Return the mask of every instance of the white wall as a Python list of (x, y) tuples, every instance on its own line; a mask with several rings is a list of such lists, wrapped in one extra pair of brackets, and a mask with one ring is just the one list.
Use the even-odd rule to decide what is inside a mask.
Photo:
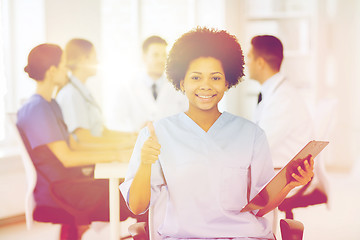
[[(83, 38), (91, 41), (94, 45), (98, 53), (101, 53), (102, 49), (101, 38), (101, 0), (60, 0), (62, 1), (54, 0), (45, 0), (45, 25), (46, 41), (48, 42), (57, 44), (64, 48), (69, 40), (73, 38)], [(102, 91), (101, 73), (93, 77), (86, 83), (92, 91), (100, 103), (102, 99)], [(101, 62), (101, 54), (98, 54), (99, 61)]]
[(316, 95), (318, 99), (336, 99), (338, 104), (336, 109), (335, 116), (337, 122), (330, 146), (331, 154), (330, 164), (338, 168), (351, 168), (353, 164), (359, 157), (360, 115), (359, 117), (360, 101), (358, 93), (360, 89), (360, 48), (359, 44), (360, 40), (360, 2), (356, 0), (320, 0), (318, 9), (319, 23), (318, 27), (319, 37), (317, 42), (318, 50), (318, 59), (317, 64), (318, 72), (316, 86)]

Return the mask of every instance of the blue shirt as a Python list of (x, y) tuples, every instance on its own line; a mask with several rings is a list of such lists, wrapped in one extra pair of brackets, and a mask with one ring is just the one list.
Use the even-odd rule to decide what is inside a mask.
[[(163, 238), (176, 239), (187, 239), (204, 238), (208, 239), (221, 238), (232, 238), (245, 239), (249, 237), (261, 239), (273, 239), (270, 224), (262, 217), (255, 216), (256, 212), (248, 212), (240, 213), (241, 208), (246, 205), (273, 176), (274, 172), (267, 141), (264, 132), (256, 125), (242, 118), (224, 112), (206, 133), (193, 120), (183, 113), (154, 122), (155, 131), (162, 149), (157, 162), (152, 166), (151, 181), (151, 200), (150, 205), (154, 204), (161, 190), (167, 191), (167, 200), (165, 218), (162, 225), (157, 230)], [(126, 200), (130, 187), (140, 162), (140, 154), (142, 146), (149, 136), (149, 132), (146, 127), (139, 134), (130, 163), (128, 173), (124, 183), (119, 186)]]
[(53, 154), (47, 146), (48, 143), (59, 141), (64, 141), (68, 142), (69, 136), (66, 125), (64, 122), (60, 108), (55, 100), (51, 100), (51, 102), (46, 101), (42, 96), (35, 94), (21, 107), (17, 114), (17, 126), (31, 158), (34, 163), (37, 173), (37, 181), (34, 193), (34, 197), (37, 205), (43, 205), (47, 206), (58, 207), (52, 198), (49, 191), (50, 183), (52, 182), (65, 179), (82, 177), (84, 176), (81, 171), (81, 168), (65, 168), (58, 158)]

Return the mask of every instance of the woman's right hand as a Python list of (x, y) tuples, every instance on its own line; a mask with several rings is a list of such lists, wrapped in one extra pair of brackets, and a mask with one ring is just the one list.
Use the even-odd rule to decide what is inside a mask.
[(146, 165), (150, 165), (154, 163), (158, 160), (158, 155), (160, 154), (160, 150), (161, 146), (158, 142), (157, 136), (156, 136), (154, 127), (152, 123), (153, 122), (148, 122), (147, 124), (150, 134), (149, 138), (146, 140), (141, 150), (141, 163)]

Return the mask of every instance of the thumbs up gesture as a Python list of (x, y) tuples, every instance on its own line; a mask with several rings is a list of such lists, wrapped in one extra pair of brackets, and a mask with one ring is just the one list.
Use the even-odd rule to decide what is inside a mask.
[(158, 142), (157, 136), (156, 136), (154, 127), (152, 123), (153, 122), (148, 122), (147, 124), (150, 134), (149, 138), (146, 140), (141, 150), (141, 163), (144, 164), (150, 164), (150, 165), (156, 162), (157, 159), (158, 161), (158, 155), (160, 154), (160, 150), (161, 146)]

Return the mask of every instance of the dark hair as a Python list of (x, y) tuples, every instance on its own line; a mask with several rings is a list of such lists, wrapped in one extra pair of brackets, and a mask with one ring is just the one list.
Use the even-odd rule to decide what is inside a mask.
[(229, 84), (229, 88), (236, 85), (244, 75), (244, 57), (240, 45), (235, 36), (230, 34), (223, 30), (219, 30), (197, 27), (197, 28), (182, 35), (174, 44), (168, 55), (166, 71), (168, 79), (170, 80), (177, 90), (180, 90), (180, 81), (184, 79), (186, 72), (191, 61), (200, 57), (212, 57), (220, 61), (224, 70), (226, 80)]
[(165, 44), (163, 45), (167, 46), (167, 42), (162, 38), (158, 36), (154, 36), (156, 35), (152, 36), (151, 36), (146, 39), (143, 43), (142, 48), (143, 53), (146, 53), (148, 49), (151, 44)]
[(253, 53), (255, 58), (260, 57), (262, 57), (268, 64), (271, 68), (279, 72), (283, 58), (283, 46), (280, 40), (274, 36), (268, 35), (259, 35), (261, 36), (256, 36), (252, 38), (251, 42), (253, 49)]
[(81, 57), (90, 55), (91, 52), (94, 46), (93, 45), (90, 41), (84, 39), (76, 38), (75, 39), (71, 39), (66, 45), (65, 49), (66, 63), (67, 67), (73, 70), (75, 69), (78, 63), (78, 61)]
[(57, 67), (61, 60), (62, 53), (62, 49), (58, 45), (50, 44), (42, 44), (37, 46), (31, 50), (28, 56), (28, 63), (24, 70), (29, 76), (31, 78), (37, 81), (43, 81), (45, 77), (45, 74), (50, 67), (53, 66)]

